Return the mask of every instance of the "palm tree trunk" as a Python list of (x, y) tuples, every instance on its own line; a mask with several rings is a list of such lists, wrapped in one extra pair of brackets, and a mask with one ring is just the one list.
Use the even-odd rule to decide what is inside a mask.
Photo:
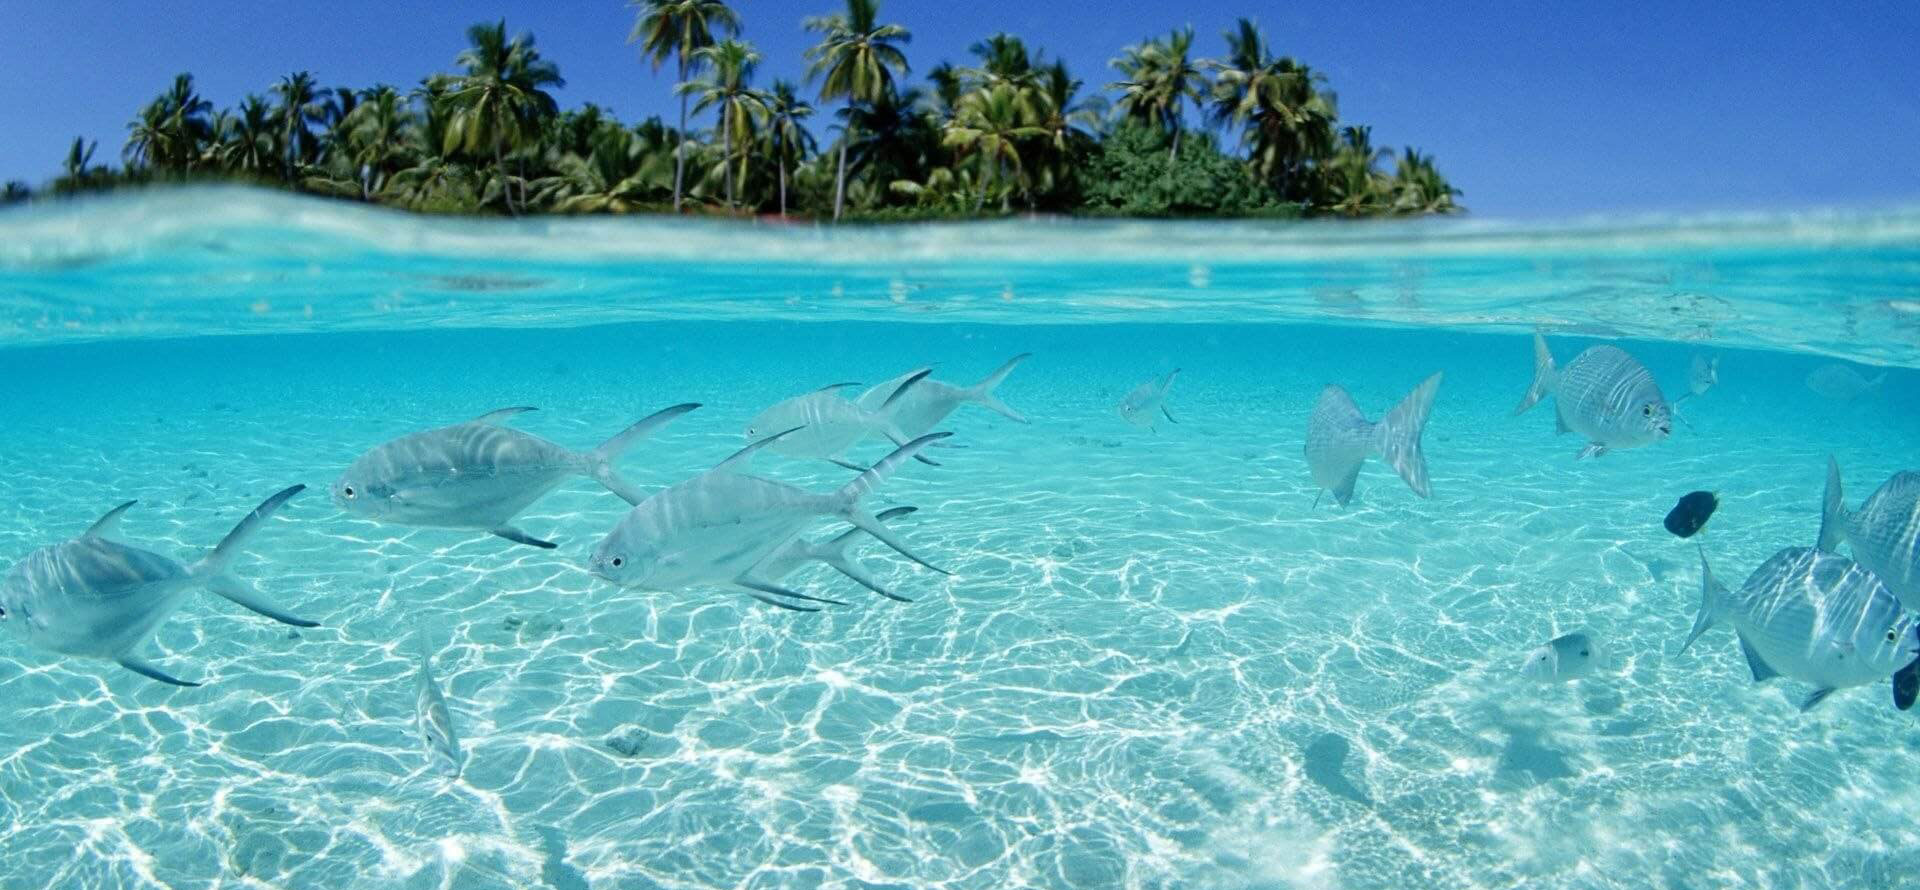
[(777, 129), (775, 135), (775, 158), (779, 173), (779, 204), (780, 214), (783, 219), (786, 215), (787, 211), (786, 189), (787, 171), (784, 156), (784, 140)]
[(293, 166), (292, 156), (294, 149), (293, 135), (294, 131), (294, 118), (290, 115), (286, 125), (285, 150), (283, 154), (283, 174), (286, 181), (291, 182), (293, 178), (292, 170)]
[(995, 171), (995, 164), (983, 153), (984, 168), (981, 175), (981, 183), (973, 213), (978, 215), (984, 206), (984, 202), (988, 191), (988, 187), (993, 178), (991, 174)]
[(835, 222), (839, 221), (842, 215), (844, 200), (848, 143), (851, 141), (853, 133), (850, 127), (844, 133), (839, 153), (833, 218)]
[(513, 203), (510, 185), (507, 181), (506, 172), (504, 166), (501, 141), (497, 135), (494, 144), (495, 172), (500, 181), (502, 197), (510, 216), (517, 216)]
[(723, 104), (722, 108), (723, 122), (722, 149), (723, 179), (726, 191), (727, 208), (732, 209), (735, 203), (732, 158), (733, 147), (731, 139), (731, 125), (732, 115), (729, 108)]
[(1176, 162), (1182, 130), (1176, 117), (1173, 124), (1173, 133), (1169, 158), (1169, 168)]
[[(687, 95), (682, 91), (680, 105), (678, 130), (676, 134), (675, 159), (675, 171), (673, 193), (673, 207), (676, 214), (680, 212), (682, 207), (685, 135), (688, 101)], [(687, 76), (687, 67), (686, 54), (688, 49), (683, 43), (679, 55), (679, 83), (685, 83)]]

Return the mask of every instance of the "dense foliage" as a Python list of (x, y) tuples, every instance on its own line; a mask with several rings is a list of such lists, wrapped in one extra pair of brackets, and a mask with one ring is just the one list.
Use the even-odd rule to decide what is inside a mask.
[[(1190, 27), (1127, 48), (1111, 63), (1120, 79), (1094, 90), (1016, 36), (998, 33), (971, 46), (974, 66), (936, 65), (922, 87), (907, 84), (909, 31), (880, 20), (877, 0), (846, 0), (846, 10), (803, 22), (820, 40), (805, 53), (816, 103), (841, 103), (824, 144), (809, 127), (825, 117), (792, 82), (753, 83), (761, 55), (740, 38), (740, 15), (722, 0), (633, 0), (637, 21), (629, 39), (657, 69), (672, 61), (680, 110), (678, 127), (653, 118), (628, 126), (593, 104), (561, 112), (553, 94), (565, 81), (529, 35), (510, 37), (504, 22), (474, 25), (454, 73), (431, 74), (414, 87), (323, 88), (308, 71), (294, 72), (233, 108), (214, 111), (185, 73), (132, 120), (118, 169), (95, 160), (97, 142), (75, 139), (60, 175), (41, 190), (58, 194), (164, 180), (240, 180), (434, 213), (619, 213), (682, 210), (689, 202), (705, 211), (888, 219), (951, 218), (1022, 212), (1141, 216), (1371, 215), (1455, 212), (1457, 194), (1426, 154), (1375, 149), (1369, 127), (1342, 126), (1322, 76), (1292, 58), (1273, 56), (1259, 28), (1244, 18), (1229, 33), (1226, 59), (1194, 58)], [(25, 183), (9, 182), (3, 200), (26, 200), (33, 193)], [(705, 131), (687, 128), (690, 114), (712, 122)], [(1189, 111), (1209, 127), (1189, 128)]]

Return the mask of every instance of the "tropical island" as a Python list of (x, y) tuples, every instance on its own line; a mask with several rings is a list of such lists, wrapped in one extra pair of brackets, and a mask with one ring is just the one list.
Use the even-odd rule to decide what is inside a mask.
[[(5, 202), (167, 182), (236, 181), (423, 212), (474, 214), (697, 213), (873, 221), (970, 218), (1021, 213), (1157, 217), (1358, 217), (1458, 212), (1458, 191), (1420, 151), (1377, 149), (1367, 126), (1342, 125), (1324, 77), (1296, 58), (1274, 55), (1258, 25), (1244, 17), (1225, 33), (1229, 51), (1223, 59), (1195, 58), (1191, 26), (1125, 48), (1110, 62), (1117, 79), (1094, 88), (1014, 34), (996, 33), (973, 44), (971, 65), (936, 64), (918, 85), (909, 84), (908, 28), (881, 21), (877, 0), (846, 0), (846, 10), (802, 22), (819, 41), (806, 51), (807, 83), (754, 83), (759, 54), (741, 35), (742, 16), (724, 0), (631, 0), (637, 18), (629, 40), (654, 67), (676, 73), (677, 126), (654, 116), (630, 126), (592, 103), (562, 112), (552, 92), (565, 84), (558, 65), (542, 56), (531, 33), (510, 37), (505, 22), (472, 25), (455, 73), (430, 73), (414, 87), (323, 88), (309, 72), (295, 71), (232, 109), (214, 110), (185, 72), (130, 121), (119, 168), (95, 161), (98, 142), (75, 138), (59, 176), (39, 188), (6, 182)], [(817, 104), (841, 104), (825, 140), (813, 133)], [(708, 127), (689, 129), (689, 118), (709, 116)], [(1191, 108), (1208, 126), (1184, 125)]]

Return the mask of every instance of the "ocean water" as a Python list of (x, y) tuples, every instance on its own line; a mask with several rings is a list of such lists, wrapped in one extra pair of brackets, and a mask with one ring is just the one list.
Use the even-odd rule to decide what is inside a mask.
[[(0, 887), (226, 888), (1486, 888), (1920, 887), (1920, 713), (1895, 711), (1885, 684), (1843, 691), (1806, 714), (1791, 681), (1754, 684), (1728, 631), (1676, 654), (1699, 603), (1699, 541), (1725, 581), (1815, 537), (1826, 456), (1838, 458), (1854, 505), (1920, 448), (1920, 214), (1817, 214), (1518, 225), (1484, 221), (1318, 226), (1037, 222), (866, 230), (625, 220), (440, 221), (243, 191), (205, 189), (0, 211), (0, 564), (80, 533), (111, 506), (136, 498), (120, 536), (182, 561), (197, 558), (268, 493), (309, 484), (251, 543), (235, 571), (320, 628), (297, 631), (196, 593), (141, 652), (201, 688), (167, 687), (106, 662), (57, 657), (0, 634)], [(942, 425), (955, 445), (889, 479), (869, 506), (917, 506), (894, 530), (953, 576), (923, 570), (868, 542), (861, 561), (910, 604), (883, 600), (818, 565), (788, 580), (849, 604), (810, 614), (774, 610), (731, 590), (623, 591), (586, 574), (585, 556), (627, 508), (590, 480), (569, 481), (516, 523), (560, 546), (542, 551), (476, 532), (381, 525), (336, 509), (324, 489), (359, 453), (390, 438), (512, 405), (539, 406), (511, 424), (581, 450), (668, 404), (704, 403), (621, 459), (621, 474), (650, 491), (698, 474), (745, 444), (744, 426), (765, 405), (834, 381), (878, 382), (930, 362), (938, 379), (971, 384), (1017, 353), (1033, 354), (998, 391), (1030, 424), (965, 405)], [(1685, 403), (1671, 440), (1582, 461), (1545, 406), (1516, 418), (1538, 329), (1562, 363), (1595, 342), (1627, 348), (1677, 397), (1695, 354), (1720, 357), (1720, 384)], [(1318, 500), (1301, 447), (1320, 387), (1337, 381), (1375, 418), (1435, 370), (1446, 374), (1424, 439), (1434, 496), (1421, 500), (1375, 459), (1346, 509)], [(416, 627), (424, 627), (467, 760), (459, 780), (436, 775), (415, 730)], [(1528, 650), (1571, 630), (1596, 638), (1602, 669), (1571, 683), (1535, 684), (1518, 671)], [(1132, 387), (1177, 367), (1169, 424), (1129, 427), (1115, 408)], [(1703, 537), (1680, 542), (1660, 527), (1674, 499), (1701, 488), (1723, 500)], [(852, 475), (824, 461), (760, 456), (755, 471), (824, 492)], [(1838, 361), (1885, 382), (1852, 400), (1812, 392), (1807, 374)]]

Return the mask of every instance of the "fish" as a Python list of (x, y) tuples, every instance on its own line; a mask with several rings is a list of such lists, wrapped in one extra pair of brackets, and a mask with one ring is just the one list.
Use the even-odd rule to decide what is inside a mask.
[[(751, 573), (756, 577), (775, 582), (780, 581), (809, 561), (821, 562), (833, 568), (864, 587), (886, 598), (900, 602), (914, 602), (909, 598), (898, 595), (885, 588), (847, 554), (849, 546), (863, 533), (857, 526), (829, 539), (816, 541), (798, 537), (791, 539), (767, 557)], [(883, 523), (916, 511), (916, 507), (900, 506), (877, 513), (874, 518)]]
[(1120, 416), (1134, 426), (1152, 429), (1160, 416), (1164, 416), (1169, 422), (1178, 423), (1169, 412), (1165, 404), (1169, 389), (1181, 369), (1176, 368), (1160, 378), (1140, 384), (1123, 399), (1118, 408)]
[(1691, 358), (1689, 373), (1689, 392), (1680, 399), (1703, 395), (1717, 383), (1719, 358), (1696, 354)]
[(916, 437), (928, 433), (962, 404), (978, 404), (1020, 423), (1029, 423), (1026, 418), (1000, 400), (995, 391), (1019, 364), (1032, 356), (1028, 352), (1010, 359), (980, 382), (968, 387), (960, 387), (927, 377), (920, 380), (888, 409), (886, 404), (906, 380), (917, 372), (912, 372), (869, 389), (856, 400), (863, 407), (876, 412), (885, 408), (897, 431), (905, 436)]
[(1690, 537), (1700, 531), (1717, 508), (1718, 500), (1714, 492), (1696, 491), (1682, 496), (1663, 521), (1664, 527), (1672, 534), (1683, 539)]
[(1852, 367), (1835, 363), (1822, 366), (1809, 373), (1805, 380), (1807, 388), (1819, 395), (1833, 400), (1846, 401), (1856, 399), (1884, 383), (1887, 375), (1884, 371), (1872, 379), (1868, 379)]
[(192, 591), (203, 588), (242, 607), (283, 624), (301, 628), (317, 627), (318, 623), (293, 616), (266, 600), (251, 584), (230, 572), (232, 561), (272, 515), (306, 486), (297, 484), (272, 495), (239, 522), (211, 552), (190, 566), (114, 539), (121, 518), (138, 502), (130, 500), (109, 511), (77, 538), (37, 549), (11, 568), (0, 586), (0, 621), (34, 648), (55, 654), (105, 660), (162, 683), (186, 688), (202, 685), (177, 678), (142, 658), (137, 652)]
[(1902, 470), (1889, 478), (1854, 512), (1845, 508), (1840, 469), (1835, 459), (1830, 456), (1817, 547), (1834, 552), (1843, 541), (1850, 546), (1852, 558), (1879, 578), (1910, 610), (1920, 611), (1920, 473)]
[(617, 474), (611, 463), (631, 445), (700, 405), (686, 402), (649, 415), (589, 452), (574, 452), (549, 440), (502, 425), (507, 419), (536, 409), (527, 406), (499, 409), (463, 423), (407, 435), (379, 445), (357, 458), (332, 486), (333, 502), (348, 513), (405, 526), (483, 530), (519, 544), (553, 550), (555, 543), (534, 537), (510, 524), (515, 516), (570, 477), (578, 475), (591, 477), (631, 505), (645, 496)]
[(1338, 506), (1349, 504), (1359, 470), (1368, 456), (1379, 455), (1396, 470), (1414, 493), (1423, 498), (1431, 496), (1431, 488), (1420, 440), (1443, 375), (1436, 372), (1407, 395), (1377, 423), (1367, 421), (1347, 391), (1335, 383), (1324, 388), (1311, 416), (1304, 449), (1311, 474), (1321, 490), (1331, 491)]
[(428, 631), (424, 623), (417, 623), (415, 637), (419, 647), (420, 665), (417, 677), (417, 696), (416, 723), (430, 766), (450, 779), (458, 779), (463, 768), (464, 755), (458, 734), (454, 727), (450, 709), (431, 671), (432, 651)]
[(1523, 677), (1540, 682), (1564, 682), (1589, 676), (1594, 672), (1599, 656), (1599, 651), (1592, 638), (1586, 633), (1572, 633), (1557, 637), (1528, 653), (1521, 667)]
[(1680, 649), (1682, 653), (1717, 621), (1729, 624), (1735, 632), (1755, 683), (1779, 676), (1813, 685), (1815, 689), (1800, 702), (1801, 711), (1808, 710), (1839, 689), (1861, 686), (1892, 678), (1896, 708), (1911, 709), (1920, 674), (1920, 623), (1870, 571), (1850, 559), (1814, 548), (1797, 547), (1780, 550), (1756, 569), (1736, 593), (1717, 582), (1701, 548), (1702, 602), (1692, 630)]
[(905, 443), (906, 437), (895, 429), (889, 409), (912, 387), (931, 373), (932, 368), (925, 368), (901, 378), (899, 384), (877, 408), (870, 409), (841, 396), (840, 391), (860, 384), (839, 383), (784, 400), (760, 412), (746, 427), (745, 434), (749, 442), (757, 441), (781, 430), (798, 430), (768, 446), (769, 451), (796, 457), (822, 458), (857, 472), (865, 469), (840, 458), (849, 448), (870, 435), (885, 436), (897, 446)]
[(594, 548), (586, 565), (592, 575), (621, 587), (669, 592), (704, 584), (735, 586), (766, 604), (797, 611), (818, 611), (785, 600), (796, 600), (845, 605), (842, 601), (819, 598), (793, 591), (755, 573), (756, 568), (818, 518), (832, 517), (846, 520), (914, 562), (943, 574), (949, 574), (913, 553), (874, 516), (861, 509), (859, 502), (922, 449), (951, 434), (942, 432), (921, 436), (898, 448), (836, 492), (821, 494), (743, 472), (754, 454), (794, 431), (788, 430), (749, 445), (705, 473), (655, 493), (633, 507)]
[(1523, 414), (1549, 394), (1555, 396), (1558, 432), (1575, 432), (1590, 440), (1576, 458), (1598, 457), (1612, 450), (1632, 448), (1666, 439), (1671, 435), (1671, 410), (1649, 371), (1628, 353), (1611, 345), (1591, 346), (1563, 368), (1557, 368), (1543, 336), (1535, 333), (1535, 377), (1513, 414)]

